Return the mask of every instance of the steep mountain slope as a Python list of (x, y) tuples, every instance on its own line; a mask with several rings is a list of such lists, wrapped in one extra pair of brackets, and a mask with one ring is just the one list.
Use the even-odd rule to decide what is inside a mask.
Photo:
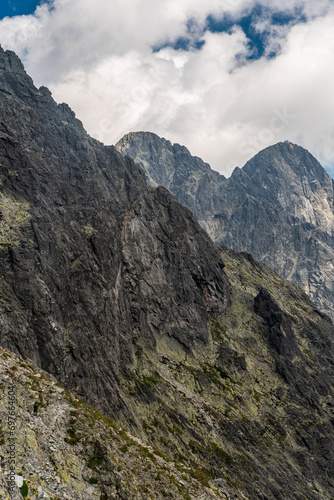
[(304, 293), (246, 254), (241, 254), (222, 248), (221, 252), (233, 291), (228, 312), (220, 316), (208, 318), (212, 345), (200, 356), (192, 357), (184, 350), (170, 349), (154, 359), (148, 350), (142, 349), (137, 365), (122, 382), (123, 390), (127, 392), (141, 424), (141, 432), (130, 420), (121, 427), (86, 404), (78, 397), (64, 390), (54, 378), (13, 354), (0, 348), (0, 456), (0, 489), (4, 499), (23, 499), (18, 489), (15, 496), (8, 494), (8, 455), (12, 429), (8, 424), (9, 408), (14, 408), (16, 423), (14, 428), (17, 462), (16, 472), (32, 500), (37, 498), (106, 499), (244, 499), (330, 500), (334, 498), (334, 401), (333, 397), (334, 361), (333, 325), (316, 310)]
[[(66, 105), (56, 105), (47, 89), (36, 89), (14, 53), (0, 51), (0, 161), (1, 165), (0, 206), (0, 345), (16, 354), (0, 351), (1, 437), (0, 490), (5, 498), (13, 431), (16, 435), (17, 474), (23, 483), (15, 498), (54, 498), (147, 499), (248, 499), (321, 500), (334, 498), (333, 449), (334, 325), (317, 310), (303, 292), (248, 256), (216, 247), (188, 210), (164, 189), (148, 187), (142, 171), (133, 161), (90, 138)], [(17, 425), (13, 427), (8, 418), (14, 410)], [(58, 383), (75, 393), (64, 392)]]
[[(226, 489), (226, 496), (202, 485), (201, 480), (185, 470), (180, 470), (180, 464), (167, 459), (162, 453), (148, 446), (72, 394), (64, 390), (58, 382), (46, 372), (37, 369), (31, 363), (27, 363), (18, 356), (0, 348), (0, 415), (3, 416), (0, 427), (0, 500), (44, 499), (99, 500), (115, 499), (132, 500), (147, 498), (162, 499), (168, 497), (181, 500), (188, 494), (193, 498), (203, 497), (209, 500), (229, 497)], [(8, 481), (9, 469), (6, 446), (12, 442), (7, 420), (9, 401), (15, 409), (16, 419), (13, 433), (15, 440), (16, 466), (16, 482)]]
[(119, 375), (121, 362), (132, 365), (135, 361), (136, 343), (141, 343), (156, 352), (159, 341), (174, 342), (191, 351), (193, 346), (200, 347), (208, 344), (207, 311), (226, 308), (230, 291), (218, 251), (190, 213), (176, 202), (165, 189), (152, 190), (147, 186), (142, 171), (130, 160), (124, 160), (114, 148), (104, 146), (89, 137), (66, 105), (56, 105), (47, 89), (36, 89), (16, 56), (9, 52), (0, 52), (1, 123), (0, 127), (1, 187), (0, 209), (3, 217), (0, 222), (3, 237), (0, 250), (1, 300), (1, 345), (31, 359), (39, 366), (51, 372), (68, 387), (86, 396), (89, 401), (105, 411), (117, 410), (126, 414), (130, 411), (120, 391)]
[(229, 179), (225, 179), (184, 149), (150, 133), (141, 132), (128, 134), (116, 146), (122, 154), (132, 157), (145, 169), (149, 183), (164, 185), (184, 205), (191, 209), (200, 222), (217, 244), (224, 244), (237, 250), (251, 252), (257, 260), (267, 264), (284, 277), (300, 285), (312, 298), (318, 306), (334, 318), (334, 228), (333, 181), (315, 158), (302, 148), (287, 142), (276, 144), (259, 153), (242, 168), (236, 168)]

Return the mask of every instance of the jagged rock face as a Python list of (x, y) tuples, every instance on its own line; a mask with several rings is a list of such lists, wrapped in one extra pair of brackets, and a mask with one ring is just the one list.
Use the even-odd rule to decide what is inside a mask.
[[(333, 184), (331, 179), (316, 159), (304, 149), (289, 143), (280, 143), (261, 152), (248, 162), (242, 170), (235, 171), (229, 180), (228, 195), (232, 209), (222, 212), (228, 217), (227, 221), (219, 221), (214, 231), (215, 238), (218, 242), (225, 241), (227, 245), (233, 245), (236, 249), (250, 251), (257, 259), (272, 267), (280, 274), (303, 287), (319, 307), (333, 316), (334, 305), (334, 227)], [(236, 200), (234, 208), (231, 200)]]
[(206, 222), (212, 213), (216, 213), (221, 204), (221, 193), (218, 187), (224, 185), (225, 178), (211, 169), (209, 165), (203, 162), (200, 158), (191, 156), (187, 148), (158, 137), (157, 135), (149, 132), (128, 133), (116, 144), (116, 148), (123, 154), (132, 158), (143, 167), (149, 184), (153, 186), (164, 186), (185, 206), (191, 210), (205, 228)]
[(262, 317), (267, 325), (267, 339), (269, 346), (273, 348), (277, 353), (287, 359), (292, 358), (297, 355), (300, 355), (300, 351), (297, 345), (295, 337), (293, 333), (289, 319), (279, 307), (277, 303), (272, 298), (267, 290), (262, 288), (259, 293), (255, 298), (254, 303), (254, 307), (255, 313)]
[(121, 427), (86, 404), (78, 397), (64, 390), (54, 378), (8, 351), (0, 349), (0, 489), (4, 499), (13, 498), (7, 492), (8, 461), (6, 448), (10, 435), (7, 424), (9, 387), (15, 387), (17, 473), (26, 483), (30, 499), (37, 500), (37, 491), (41, 490), (52, 498), (68, 497), (74, 500), (138, 500), (152, 498), (227, 500), (332, 500), (334, 492), (334, 436), (333, 432), (334, 328), (330, 321), (320, 314), (301, 290), (281, 278), (268, 268), (255, 262), (251, 256), (223, 248), (221, 252), (232, 287), (230, 307), (223, 315), (209, 316), (211, 345), (195, 358), (185, 351), (175, 348), (163, 351), (154, 360), (149, 349), (143, 348), (137, 355), (137, 367), (129, 371), (121, 383), (142, 427), (140, 436), (129, 418)]
[[(169, 142), (153, 134), (140, 132), (128, 134), (116, 146), (121, 153), (135, 159), (147, 173), (148, 179), (166, 186), (181, 203), (191, 209), (201, 224), (217, 244), (223, 244), (239, 251), (251, 252), (256, 259), (270, 266), (283, 276), (301, 286), (312, 298), (318, 306), (334, 318), (334, 226), (333, 181), (315, 158), (302, 148), (287, 142), (276, 144), (259, 153), (242, 168), (236, 168), (229, 180), (209, 170), (207, 165), (183, 151), (183, 155), (177, 154), (181, 147), (177, 145), (172, 146)], [(164, 177), (168, 170), (168, 183)], [(178, 173), (183, 171), (183, 177)]]
[(66, 104), (57, 105), (46, 88), (36, 89), (14, 53), (0, 51), (0, 123), (1, 192), (0, 205), (1, 345), (29, 358), (104, 411), (119, 410), (128, 413), (120, 388), (119, 378), (122, 365), (131, 366), (135, 363), (134, 351), (136, 342), (155, 352), (160, 341), (174, 342), (190, 353), (208, 342), (207, 313), (225, 309), (228, 303), (229, 289), (219, 253), (188, 210), (183, 208), (164, 188), (153, 190), (147, 186), (142, 170), (131, 160), (126, 160), (112, 147), (106, 147), (89, 137)]
[[(184, 500), (186, 491), (193, 498), (205, 496), (206, 500), (216, 500), (230, 498), (228, 487), (221, 490), (220, 495), (212, 488), (206, 488), (188, 472), (178, 470), (179, 465), (145, 444), (135, 436), (125, 431), (109, 418), (107, 418), (75, 396), (62, 388), (52, 376), (23, 361), (21, 357), (0, 348), (0, 500), (22, 500), (26, 498), (33, 500), (58, 500), (62, 499), (81, 500), (138, 500), (150, 498), (161, 500), (167, 497), (177, 500)], [(11, 439), (6, 420), (10, 398), (14, 392), (15, 399), (16, 424), (14, 428), (16, 464), (15, 473), (17, 482), (22, 490), (15, 484), (6, 448)], [(15, 388), (9, 393), (8, 387)]]

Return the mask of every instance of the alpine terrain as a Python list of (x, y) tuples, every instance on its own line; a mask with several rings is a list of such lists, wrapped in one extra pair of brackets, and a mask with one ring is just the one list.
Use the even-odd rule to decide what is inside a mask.
[[(328, 317), (317, 309), (305, 293), (248, 254), (216, 246), (192, 214), (163, 187), (148, 186), (143, 169), (131, 159), (89, 137), (67, 104), (56, 104), (47, 88), (36, 88), (14, 52), (0, 50), (0, 479), (0, 496), (4, 499), (95, 500), (180, 499), (188, 500), (241, 499), (328, 500), (334, 498), (334, 326)], [(318, 182), (317, 163), (300, 167), (307, 179), (314, 175), (314, 199), (325, 193), (323, 233), (332, 193), (326, 175)], [(203, 169), (203, 177), (197, 172), (187, 192), (219, 176), (180, 147), (180, 153), (191, 168)], [(234, 212), (254, 203), (254, 211), (270, 202), (269, 190), (259, 184), (256, 191), (241, 195)], [(221, 208), (210, 222), (213, 229), (228, 234), (231, 224)], [(276, 150), (287, 160), (306, 153), (295, 146), (277, 145)], [(300, 225), (300, 247), (304, 245), (302, 229), (322, 241), (322, 232), (313, 232), (314, 219)], [(203, 214), (235, 192), (231, 182), (226, 195), (216, 192)], [(236, 173), (238, 189), (257, 171), (250, 167)], [(296, 232), (303, 210), (308, 218), (320, 218), (320, 211), (296, 209)], [(297, 185), (289, 202), (298, 206)]]
[(191, 156), (187, 149), (148, 132), (129, 133), (117, 143), (116, 147), (124, 155), (130, 156), (144, 168), (149, 183), (154, 186), (163, 185), (185, 206), (191, 210), (216, 244), (223, 244), (236, 250), (250, 252), (257, 260), (266, 264), (287, 279), (301, 286), (320, 308), (334, 319), (334, 196), (333, 181), (320, 164), (308, 151), (287, 141), (267, 148), (255, 156), (241, 169), (237, 167), (228, 179), (213, 170), (199, 158)]

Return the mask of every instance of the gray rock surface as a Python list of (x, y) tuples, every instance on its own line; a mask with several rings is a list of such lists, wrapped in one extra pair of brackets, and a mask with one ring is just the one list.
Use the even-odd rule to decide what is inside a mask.
[(0, 157), (1, 161), (0, 182), (0, 222), (1, 328), (0, 341), (1, 345), (33, 360), (35, 364), (56, 376), (66, 387), (74, 389), (98, 408), (123, 414), (131, 413), (121, 393), (119, 380), (121, 365), (132, 365), (138, 341), (155, 353), (158, 340), (168, 339), (191, 351), (208, 344), (207, 313), (226, 309), (230, 293), (219, 252), (188, 209), (183, 208), (163, 187), (153, 190), (147, 186), (143, 172), (132, 160), (123, 158), (114, 147), (106, 147), (88, 136), (67, 105), (57, 105), (46, 88), (36, 89), (15, 53), (0, 50)]
[(192, 210), (202, 226), (207, 230), (215, 243), (225, 245), (239, 251), (251, 252), (256, 259), (268, 265), (284, 277), (301, 286), (321, 309), (334, 318), (334, 224), (333, 181), (316, 159), (304, 149), (289, 142), (279, 143), (260, 152), (241, 169), (237, 167), (228, 179), (213, 171), (199, 158), (191, 156), (187, 149), (147, 132), (129, 133), (115, 145), (122, 154), (130, 156), (144, 168), (149, 182), (153, 185), (162, 184), (185, 206)]
[(143, 167), (148, 183), (153, 186), (164, 186), (185, 206), (191, 210), (203, 226), (208, 229), (207, 222), (219, 209), (224, 199), (223, 189), (226, 181), (225, 177), (212, 170), (208, 164), (203, 162), (200, 158), (192, 156), (186, 147), (174, 144), (149, 132), (128, 133), (116, 144), (116, 148), (124, 155), (132, 158)]

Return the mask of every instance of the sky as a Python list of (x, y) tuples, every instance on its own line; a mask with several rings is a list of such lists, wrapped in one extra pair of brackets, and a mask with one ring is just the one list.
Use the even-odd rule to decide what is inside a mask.
[(0, 7), (0, 17), (1, 19), (7, 16), (26, 15), (34, 13), (36, 7), (43, 2), (36, 0), (2, 0)]
[(0, 43), (3, 48), (16, 51), (37, 86), (48, 86), (57, 102), (67, 102), (90, 134), (106, 144), (113, 144), (129, 131), (147, 130), (183, 145), (226, 176), (265, 147), (283, 140), (288, 140), (308, 148), (334, 177), (334, 0), (144, 0), (16, 0), (2, 1), (0, 8)]

